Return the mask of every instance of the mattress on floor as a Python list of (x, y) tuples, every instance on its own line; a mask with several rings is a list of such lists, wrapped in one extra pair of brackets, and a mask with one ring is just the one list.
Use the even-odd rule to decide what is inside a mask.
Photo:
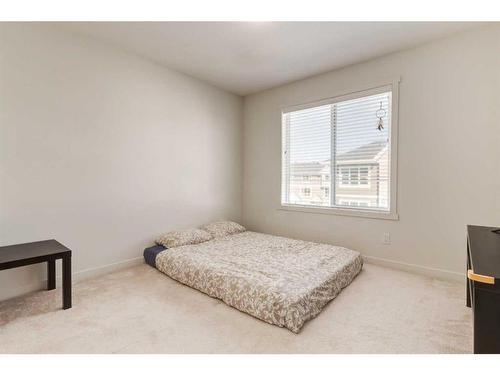
[(297, 334), (305, 323), (319, 314), (325, 305), (337, 296), (343, 288), (349, 285), (362, 268), (363, 262), (359, 253), (345, 248), (246, 231), (198, 244), (171, 248), (158, 254), (156, 258), (156, 267), (162, 272), (180, 282), (221, 300), (229, 305), (271, 324), (287, 328)]
[(146, 263), (152, 267), (156, 267), (156, 259), (157, 255), (163, 251), (167, 250), (164, 246), (160, 245), (154, 245), (154, 246), (146, 248), (143, 253), (144, 258)]

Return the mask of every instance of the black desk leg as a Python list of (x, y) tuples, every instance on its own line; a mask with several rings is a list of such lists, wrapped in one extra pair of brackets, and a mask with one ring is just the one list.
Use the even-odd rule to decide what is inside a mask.
[(468, 270), (471, 269), (470, 258), (469, 249), (469, 245), (467, 240), (467, 260), (466, 279), (466, 305), (467, 307), (471, 307), (471, 298), (470, 281), (468, 278)]
[(52, 290), (56, 288), (56, 275), (55, 260), (50, 260), (48, 261), (47, 262), (47, 290)]
[(63, 309), (68, 309), (72, 307), (72, 297), (71, 264), (71, 256), (65, 256), (62, 260), (62, 267), (63, 289)]

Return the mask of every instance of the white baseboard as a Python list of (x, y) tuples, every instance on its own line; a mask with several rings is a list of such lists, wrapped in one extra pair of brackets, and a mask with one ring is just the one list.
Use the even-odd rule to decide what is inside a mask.
[(376, 257), (370, 256), (363, 256), (363, 258), (367, 263), (386, 267), (404, 271), (417, 274), (439, 279), (450, 281), (457, 281), (464, 282), (465, 278), (466, 278), (465, 271), (462, 273), (446, 270), (435, 268), (427, 267), (419, 265), (395, 261), (383, 258)]
[(98, 276), (129, 267), (143, 263), (144, 263), (144, 259), (142, 256), (110, 264), (98, 267), (92, 268), (87, 269), (79, 271), (73, 273), (73, 281), (77, 281), (84, 280), (89, 278)]
[[(72, 279), (73, 283), (90, 278), (95, 277), (143, 263), (144, 259), (142, 256), (102, 266), (77, 271), (72, 273)], [(7, 294), (2, 293), (0, 300), (5, 300), (35, 291), (45, 289), (46, 287), (47, 280), (45, 279), (39, 281), (11, 288), (9, 290)], [(58, 288), (62, 285), (62, 279), (60, 273), (56, 278), (56, 284)]]

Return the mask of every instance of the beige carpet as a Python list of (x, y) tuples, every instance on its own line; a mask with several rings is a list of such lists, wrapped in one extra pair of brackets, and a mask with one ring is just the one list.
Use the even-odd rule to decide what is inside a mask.
[(179, 284), (149, 266), (142, 265), (90, 280), (83, 281), (74, 285), (74, 308), (64, 311), (60, 309), (60, 290), (39, 292), (0, 303), (0, 353), (470, 353), (472, 349), (471, 311), (464, 306), (464, 288), (462, 284), (441, 281), (367, 264), (361, 273), (318, 317), (306, 324), (300, 334), (296, 335), (285, 329), (269, 325), (190, 288)]

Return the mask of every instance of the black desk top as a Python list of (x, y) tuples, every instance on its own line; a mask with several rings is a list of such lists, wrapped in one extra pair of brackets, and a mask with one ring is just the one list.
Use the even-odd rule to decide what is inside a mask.
[(71, 254), (71, 250), (67, 248), (56, 240), (52, 239), (51, 240), (47, 240), (0, 247), (0, 264), (14, 261), (30, 259), (51, 255), (61, 255), (69, 253)]
[(471, 264), (474, 273), (487, 276), (491, 276), (497, 279), (500, 279), (500, 234), (494, 233), (492, 231), (500, 228), (468, 225), (468, 235), (469, 249)]

